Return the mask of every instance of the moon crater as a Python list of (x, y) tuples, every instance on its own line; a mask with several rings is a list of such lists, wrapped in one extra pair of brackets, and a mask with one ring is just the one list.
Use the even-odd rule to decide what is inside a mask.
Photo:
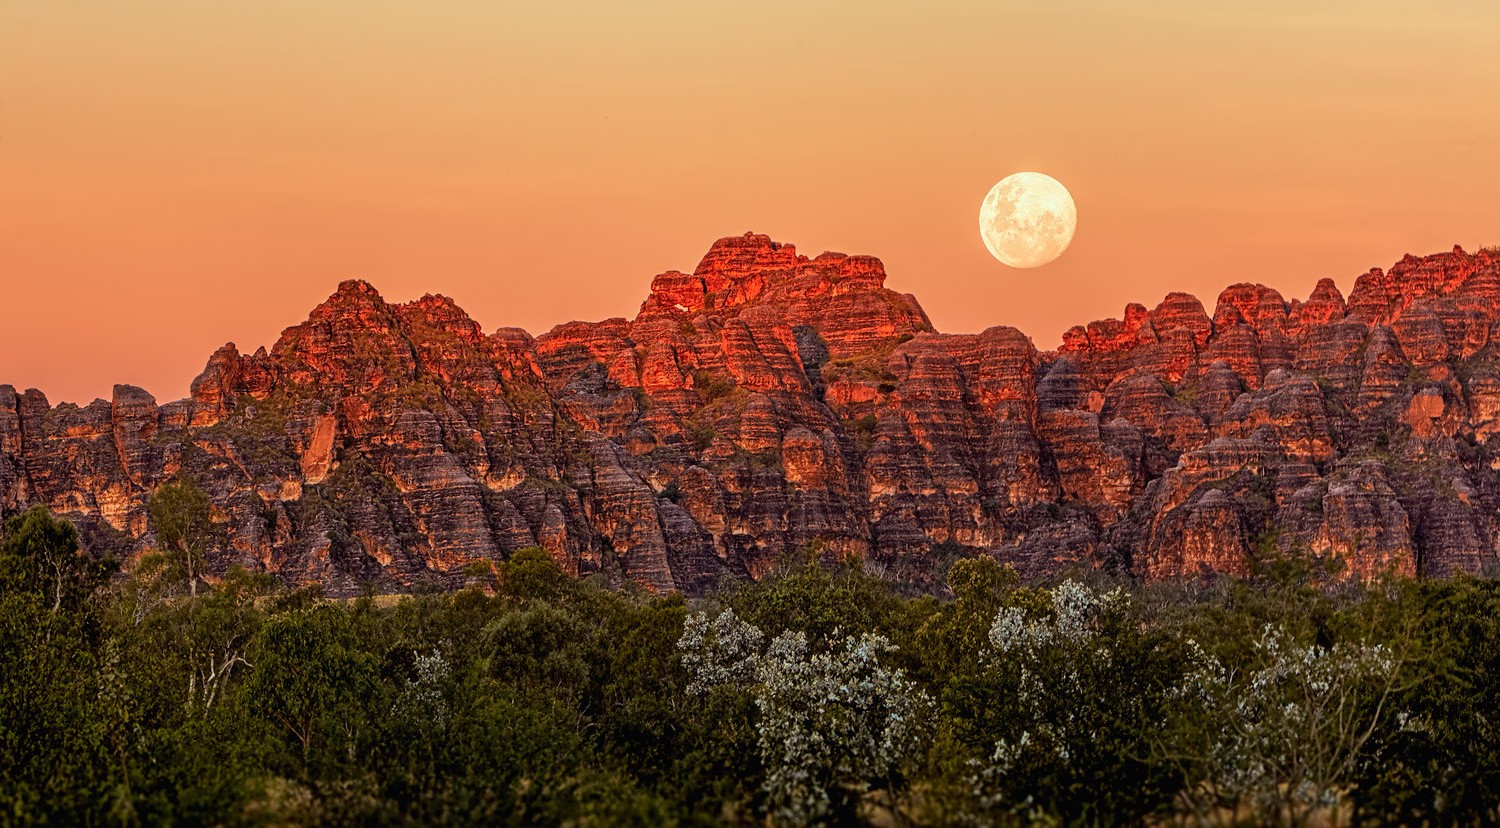
[(1077, 215), (1075, 203), (1066, 188), (1052, 177), (1037, 172), (1021, 172), (1006, 177), (991, 189), (982, 203), (979, 218), (981, 237), (992, 255), (1006, 265), (1017, 268), (1035, 268), (1055, 260), (1068, 248), (1076, 229)]

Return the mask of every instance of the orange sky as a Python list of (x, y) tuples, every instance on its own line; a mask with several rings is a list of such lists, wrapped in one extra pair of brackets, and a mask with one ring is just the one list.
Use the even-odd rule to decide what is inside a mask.
[[(392, 301), (438, 291), (452, 296), (486, 328), (518, 324), (538, 333), (568, 319), (633, 316), (655, 272), (691, 268), (714, 238), (756, 229), (813, 254), (825, 249), (881, 256), (895, 289), (916, 293), (941, 331), (1013, 324), (1051, 348), (1068, 325), (1117, 314), (1128, 300), (1154, 305), (1167, 290), (1191, 290), (1209, 304), (1225, 284), (1253, 279), (1301, 297), (1324, 275), (1347, 291), (1357, 273), (1411, 253), (1500, 242), (1500, 3), (1460, 0), (1367, 0), (936, 2), (779, 0), (738, 5), (703, 0), (519, 3), (490, 0), (0, 1), (0, 381), (82, 404), (122, 381), (177, 399), (217, 345), (266, 346), (349, 276), (368, 278)], [(1042, 270), (1011, 271), (989, 257), (977, 234), (976, 210), (993, 182), (1023, 168), (1051, 173), (1074, 192), (1081, 223), (1071, 250)]]

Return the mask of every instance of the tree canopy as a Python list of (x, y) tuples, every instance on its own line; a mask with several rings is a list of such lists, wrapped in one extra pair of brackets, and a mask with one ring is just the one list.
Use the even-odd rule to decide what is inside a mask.
[[(853, 560), (831, 565), (815, 556), (704, 599), (614, 591), (566, 577), (543, 549), (529, 549), (472, 571), (465, 590), (336, 601), (276, 587), (271, 576), (234, 570), (185, 589), (168, 557), (144, 556), (119, 576), (81, 550), (69, 524), (36, 508), (5, 521), (0, 552), (0, 822), (7, 824), (394, 824), (638, 825), (781, 824), (971, 825), (1175, 822), (1241, 824), (1489, 824), (1500, 817), (1500, 583), (1467, 578), (1351, 584), (1312, 566), (1272, 566), (1245, 580), (1214, 579), (1141, 585), (1088, 572), (1030, 585), (990, 558), (957, 560), (947, 572), (946, 598), (904, 594)], [(189, 488), (158, 494), (157, 537), (193, 549), (209, 517)]]

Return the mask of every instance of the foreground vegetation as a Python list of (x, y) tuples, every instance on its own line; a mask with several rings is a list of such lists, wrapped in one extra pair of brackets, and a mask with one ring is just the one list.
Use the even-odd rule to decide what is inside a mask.
[(1095, 575), (1029, 587), (989, 559), (957, 560), (946, 573), (947, 597), (903, 597), (859, 566), (790, 562), (780, 574), (701, 601), (611, 591), (565, 577), (542, 550), (525, 550), (494, 569), (476, 568), (467, 590), (335, 603), (238, 571), (212, 583), (196, 578), (195, 501), (161, 502), (162, 518), (188, 515), (163, 546), (122, 574), (77, 554), (73, 528), (37, 509), (7, 520), (0, 555), (0, 824), (795, 824), (1408, 823), (1491, 823), (1500, 818), (1500, 584), (1470, 579), (1349, 584), (1298, 561), (1264, 559), (1253, 579), (1147, 585), (1107, 583)]

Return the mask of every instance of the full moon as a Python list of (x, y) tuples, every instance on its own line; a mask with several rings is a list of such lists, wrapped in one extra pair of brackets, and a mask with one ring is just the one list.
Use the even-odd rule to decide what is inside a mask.
[(1076, 205), (1067, 189), (1052, 177), (1037, 172), (1019, 172), (1004, 178), (991, 189), (983, 201), (979, 216), (981, 236), (990, 253), (1001, 262), (1014, 268), (1032, 268), (1044, 265), (1058, 258), (1068, 247), (1075, 232), (1077, 219)]

